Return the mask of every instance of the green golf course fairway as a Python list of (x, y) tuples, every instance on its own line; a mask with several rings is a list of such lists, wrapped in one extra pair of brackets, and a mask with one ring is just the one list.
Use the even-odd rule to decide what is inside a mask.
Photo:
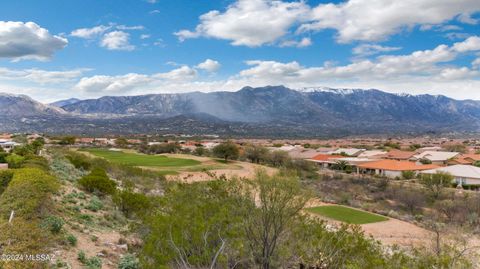
[(340, 221), (351, 224), (363, 224), (379, 222), (388, 220), (388, 218), (378, 215), (367, 212), (354, 209), (342, 206), (336, 205), (329, 205), (327, 206), (320, 206), (306, 209), (307, 211), (329, 218), (335, 220)]
[(105, 149), (83, 149), (80, 151), (84, 151), (96, 156), (104, 158), (109, 161), (113, 163), (128, 165), (133, 166), (156, 167), (181, 167), (199, 165), (200, 163), (199, 161), (190, 159), (174, 158), (158, 155), (149, 155), (133, 153), (128, 153), (120, 151), (113, 151)]

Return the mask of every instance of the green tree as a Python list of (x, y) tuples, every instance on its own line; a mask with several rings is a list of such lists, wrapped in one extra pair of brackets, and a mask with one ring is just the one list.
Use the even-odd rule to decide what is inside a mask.
[(117, 138), (115, 141), (115, 145), (119, 147), (124, 147), (128, 146), (129, 143), (128, 143), (127, 139), (123, 138)]
[(75, 136), (65, 136), (61, 138), (59, 142), (60, 145), (71, 145), (75, 144), (76, 138)]
[(217, 181), (213, 181), (205, 183), (183, 184), (174, 186), (168, 190), (166, 195), (158, 200), (157, 210), (147, 215), (145, 221), (149, 231), (146, 235), (140, 259), (142, 264), (141, 268), (227, 268), (229, 264), (234, 264), (242, 259), (238, 256), (243, 253), (242, 230), (239, 225), (242, 217), (238, 212), (234, 198), (228, 194), (234, 192), (230, 187), (231, 182)]
[(300, 186), (299, 180), (294, 176), (290, 174), (278, 174), (273, 176), (269, 176), (263, 171), (259, 171), (252, 183), (251, 195), (246, 196), (250, 198), (250, 202), (246, 208), (243, 225), (247, 242), (255, 263), (262, 269), (277, 268), (282, 265), (279, 261), (283, 248), (288, 244), (290, 238), (289, 233), (296, 225), (301, 211), (310, 197)]
[(229, 159), (237, 159), (239, 155), (239, 150), (238, 146), (234, 143), (230, 141), (225, 142), (221, 143), (213, 148), (213, 153), (216, 157), (221, 158), (223, 158), (227, 163)]
[(245, 147), (244, 151), (245, 157), (253, 163), (259, 163), (267, 158), (269, 152), (267, 148), (257, 145), (250, 145), (246, 147)]
[(434, 174), (423, 174), (421, 177), (420, 181), (426, 188), (430, 193), (433, 199), (438, 199), (441, 194), (444, 188), (450, 186), (453, 180), (453, 176), (451, 174), (443, 172), (438, 172)]
[(5, 158), (5, 159), (9, 166), (9, 168), (20, 168), (25, 160), (25, 158), (21, 156), (14, 153), (9, 155)]

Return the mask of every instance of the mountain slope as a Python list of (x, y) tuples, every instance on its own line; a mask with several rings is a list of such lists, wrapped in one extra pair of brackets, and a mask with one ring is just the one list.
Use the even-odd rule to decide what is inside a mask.
[[(227, 135), (258, 136), (292, 136), (313, 137), (364, 134), (386, 134), (464, 132), (478, 132), (480, 128), (480, 102), (471, 100), (455, 100), (444, 96), (391, 94), (377, 90), (354, 90), (319, 88), (294, 90), (281, 86), (269, 86), (258, 88), (246, 87), (236, 92), (214, 92), (208, 93), (196, 92), (177, 94), (154, 94), (138, 96), (111, 96), (69, 103), (59, 108), (43, 105), (25, 96), (0, 95), (0, 113), (13, 116), (5, 119), (0, 118), (0, 129), (21, 131), (25, 129), (51, 132), (78, 133), (187, 133), (191, 134), (216, 133)], [(13, 121), (19, 117), (23, 119), (21, 123)]]
[(74, 104), (82, 100), (75, 98), (69, 98), (71, 99), (61, 100), (57, 101), (49, 104), (49, 105), (57, 107), (62, 107), (68, 105)]

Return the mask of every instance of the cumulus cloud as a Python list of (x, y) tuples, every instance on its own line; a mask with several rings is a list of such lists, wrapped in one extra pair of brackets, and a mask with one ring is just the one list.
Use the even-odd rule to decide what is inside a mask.
[(80, 28), (73, 31), (69, 34), (72, 36), (85, 39), (92, 39), (97, 37), (104, 33), (108, 30), (111, 29), (112, 26), (99, 25), (91, 28)]
[(230, 40), (232, 45), (242, 45), (252, 47), (256, 47), (265, 44), (271, 44), (287, 34), (292, 26), (304, 17), (309, 10), (308, 6), (303, 2), (290, 2), (263, 0), (238, 0), (227, 8), (225, 12), (214, 10), (200, 16), (200, 23), (194, 31), (186, 30), (182, 30), (175, 33), (181, 41), (191, 38), (196, 38), (201, 36), (219, 39)]
[[(441, 24), (457, 17), (464, 18), (475, 12), (480, 10), (480, 2), (476, 0), (459, 0), (455, 1), (443, 0), (427, 0), (407, 1), (385, 0), (351, 0), (337, 4), (322, 4), (312, 9), (311, 22), (305, 23), (300, 27), (300, 31), (315, 30), (334, 29), (338, 30), (337, 41), (345, 43), (355, 40), (368, 41), (377, 41), (384, 40), (391, 35), (418, 25), (432, 25)], [(460, 21), (465, 23), (465, 19)]]
[(157, 73), (150, 75), (131, 73), (124, 75), (113, 76), (97, 75), (90, 77), (83, 77), (74, 87), (74, 89), (91, 94), (127, 94), (135, 89), (143, 89), (154, 84), (157, 85), (172, 83), (187, 82), (193, 79), (197, 76), (197, 71), (189, 66), (182, 66), (168, 72), (162, 73)]
[(369, 56), (384, 52), (388, 52), (400, 50), (402, 48), (400, 47), (383, 46), (376, 44), (363, 44), (356, 46), (352, 51), (353, 54), (359, 56)]
[(121, 31), (113, 31), (104, 35), (100, 43), (101, 46), (104, 47), (109, 50), (121, 50), (130, 51), (135, 49), (135, 46), (130, 44), (129, 40), (130, 36), (128, 33)]
[(68, 43), (66, 38), (50, 34), (48, 30), (39, 26), (33, 22), (0, 21), (0, 58), (6, 58), (11, 59), (14, 61), (30, 59), (44, 61), (51, 59), (54, 53), (64, 48)]
[(216, 72), (221, 66), (221, 64), (217, 61), (210, 59), (206, 59), (205, 61), (197, 65), (196, 68), (204, 70), (208, 72)]
[[(396, 33), (419, 26), (424, 30), (435, 28), (440, 31), (458, 30), (459, 26), (451, 25), (442, 25), (456, 18), (459, 22), (472, 24), (479, 23), (470, 16), (476, 12), (480, 11), (480, 0), (424, 0), (408, 1), (386, 0), (350, 0), (336, 4), (332, 3), (310, 6), (304, 1), (258, 0), (237, 0), (223, 11), (213, 10), (200, 16), (200, 21), (194, 30), (182, 29), (174, 34), (182, 41), (193, 38), (204, 37), (213, 38), (231, 41), (231, 45), (239, 45), (255, 47), (267, 44), (275, 44), (292, 34), (297, 35), (309, 31), (319, 31), (327, 29), (333, 29), (337, 31), (337, 41), (343, 43), (355, 41), (381, 41)], [(285, 41), (278, 44), (285, 46), (296, 46), (293, 41)]]

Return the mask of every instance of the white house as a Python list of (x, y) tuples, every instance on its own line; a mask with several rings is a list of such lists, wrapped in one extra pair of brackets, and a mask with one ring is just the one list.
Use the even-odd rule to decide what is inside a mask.
[(425, 151), (423, 152), (415, 155), (410, 159), (413, 161), (420, 162), (420, 160), (424, 159), (428, 160), (432, 162), (432, 164), (446, 165), (450, 159), (460, 156), (460, 153), (458, 152), (435, 151), (434, 151)]
[(333, 155), (345, 155), (349, 156), (356, 157), (366, 150), (365, 149), (349, 148), (338, 148), (338, 149), (328, 152), (328, 154)]
[(438, 172), (442, 172), (451, 174), (454, 178), (455, 182), (462, 185), (480, 185), (480, 168), (475, 166), (469, 165), (454, 165), (450, 166), (442, 167), (423, 171), (420, 173), (427, 174), (434, 174)]
[(10, 152), (15, 146), (19, 145), (18, 143), (8, 140), (0, 140), (0, 147), (4, 149), (5, 151)]

